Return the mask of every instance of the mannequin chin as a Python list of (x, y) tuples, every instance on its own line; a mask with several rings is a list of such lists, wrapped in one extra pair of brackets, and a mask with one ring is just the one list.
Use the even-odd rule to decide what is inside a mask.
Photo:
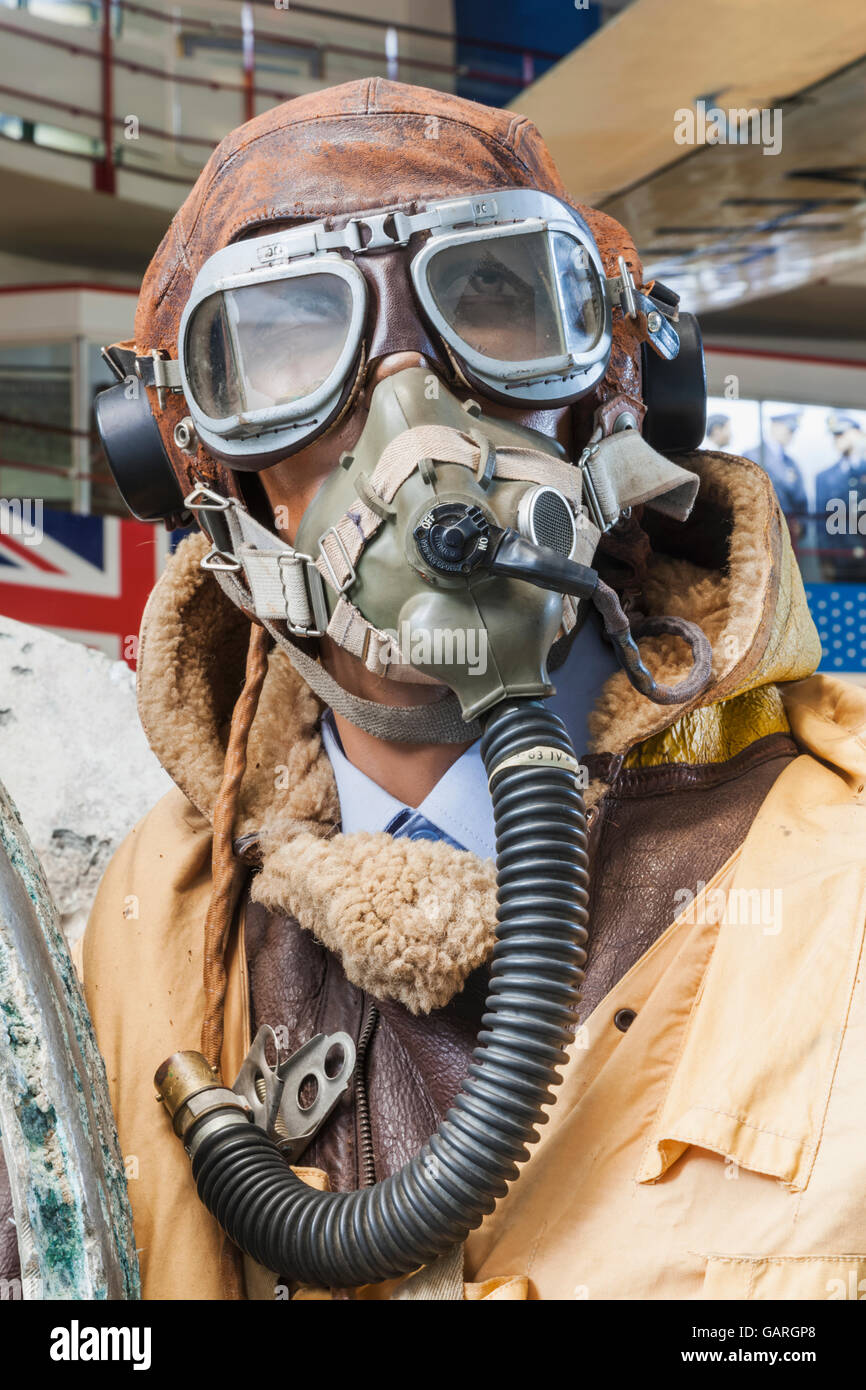
[(340, 647), (327, 635), (319, 639), (321, 665), (341, 685), (353, 695), (383, 704), (408, 707), (432, 704), (448, 694), (448, 687), (431, 676), (418, 672), (415, 679), (406, 681), (380, 676), (368, 670), (361, 659)]
[[(377, 784), (408, 806), (417, 807), (472, 742), (425, 744), (385, 741), (361, 730), (343, 717), (332, 712), (332, 716), (345, 753), (350, 762)], [(325, 637), (320, 642), (322, 665), (345, 689), (362, 698), (383, 704), (411, 707), (434, 703), (447, 693), (447, 687), (438, 682), (403, 682), (378, 676), (368, 670), (361, 661)]]

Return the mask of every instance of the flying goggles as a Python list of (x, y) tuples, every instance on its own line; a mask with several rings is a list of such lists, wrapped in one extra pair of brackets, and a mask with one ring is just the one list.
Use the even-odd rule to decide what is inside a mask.
[(370, 286), (357, 261), (385, 249), (407, 248), (406, 266), (418, 308), (466, 383), (517, 407), (563, 407), (589, 392), (603, 376), (610, 355), (612, 308), (619, 304), (629, 314), (651, 316), (648, 334), (663, 357), (676, 356), (679, 338), (667, 318), (637, 290), (622, 258), (619, 276), (607, 278), (590, 229), (574, 211), (549, 194), (530, 190), (512, 190), (429, 203), (414, 214), (399, 210), (354, 216), (333, 230), (318, 222), (236, 243), (215, 253), (199, 271), (179, 327), (177, 373), (196, 433), (209, 451), (237, 469), (259, 468), (301, 447), (330, 425), (357, 377), (369, 315)]

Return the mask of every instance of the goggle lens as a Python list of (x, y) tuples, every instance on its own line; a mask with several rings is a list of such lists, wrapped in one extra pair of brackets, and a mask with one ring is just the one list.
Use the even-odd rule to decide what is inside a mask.
[(345, 280), (333, 274), (314, 273), (240, 287), (211, 295), (198, 306), (191, 317), (186, 342), (186, 371), (199, 408), (212, 419), (218, 420), (303, 400), (321, 387), (334, 370), (347, 341), (352, 317), (352, 292)]
[(493, 361), (526, 362), (589, 352), (598, 340), (604, 324), (604, 305), (598, 277), (585, 249), (571, 237), (557, 232), (540, 231), (510, 236), (480, 237), (446, 246), (431, 256), (427, 266), (427, 282), (432, 300), (457, 339)]

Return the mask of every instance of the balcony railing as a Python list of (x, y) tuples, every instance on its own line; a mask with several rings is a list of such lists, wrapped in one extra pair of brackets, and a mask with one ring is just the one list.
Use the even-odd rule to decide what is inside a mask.
[[(411, 24), (288, 0), (249, 0), (240, 6), (224, 3), (161, 6), (154, 0), (0, 0), (0, 39), (8, 59), (0, 89), (0, 134), (91, 161), (96, 189), (116, 193), (119, 177), (154, 177), (170, 183), (190, 183), (217, 141), (232, 127), (275, 104), (307, 91), (364, 76), (379, 75), (505, 103), (562, 56), (553, 50), (524, 48), (495, 38), (466, 37), (432, 24)], [(429, 0), (429, 14), (448, 13)]]

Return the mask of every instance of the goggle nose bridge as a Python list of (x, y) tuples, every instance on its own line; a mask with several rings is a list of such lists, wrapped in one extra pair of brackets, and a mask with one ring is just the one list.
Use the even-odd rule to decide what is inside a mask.
[(416, 352), (432, 362), (450, 375), (449, 363), (442, 348), (432, 336), (423, 317), (412, 277), (410, 260), (406, 252), (395, 254), (401, 248), (389, 242), (393, 254), (370, 256), (357, 264), (364, 275), (370, 297), (366, 329), (368, 371), (375, 362), (388, 355), (405, 352)]

